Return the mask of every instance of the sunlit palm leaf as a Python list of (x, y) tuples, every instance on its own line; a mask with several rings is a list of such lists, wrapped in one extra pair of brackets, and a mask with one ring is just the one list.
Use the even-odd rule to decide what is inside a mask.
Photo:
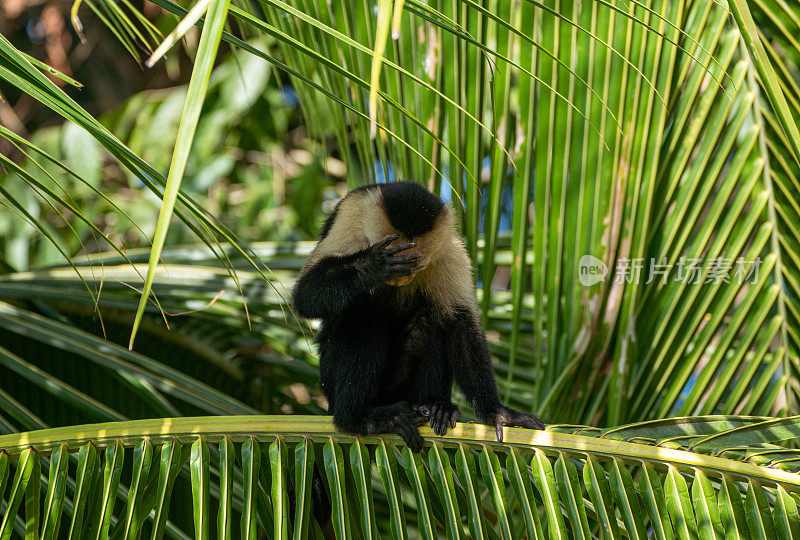
[[(25, 519), (27, 531), (58, 536), (69, 529), (84, 536), (99, 527), (113, 536), (130, 530), (131, 516), (142, 519), (143, 532), (170, 537), (213, 536), (216, 528), (208, 518), (210, 508), (220, 505), (218, 525), (235, 533), (284, 536), (313, 527), (309, 506), (319, 499), (312, 492), (311, 476), (320, 474), (333, 509), (333, 528), (345, 532), (361, 525), (384, 536), (392, 530), (400, 536), (416, 530), (425, 537), (445, 533), (457, 538), (477, 526), (476, 517), (506, 537), (519, 537), (526, 526), (532, 537), (595, 536), (612, 537), (646, 535), (649, 528), (684, 534), (721, 535), (723, 523), (746, 534), (746, 530), (794, 531), (800, 524), (793, 492), (800, 486), (797, 452), (774, 445), (797, 435), (800, 425), (797, 418), (778, 420), (741, 417), (711, 417), (667, 420), (653, 425), (640, 424), (605, 432), (590, 428), (554, 426), (543, 432), (508, 429), (501, 447), (493, 441), (493, 431), (474, 424), (459, 424), (447, 437), (436, 437), (425, 427), (422, 434), (433, 443), (412, 455), (395, 436), (356, 438), (336, 432), (327, 417), (232, 416), (133, 421), (71, 427), (0, 436), (0, 498), (7, 501), (0, 530), (8, 535)], [(44, 508), (22, 502), (33, 489), (39, 490), (39, 470), (49, 476)], [(152, 493), (128, 499), (128, 505), (114, 505), (116, 489), (134, 485), (128, 493)], [(350, 506), (351, 497), (364, 498), (370, 485), (369, 502), (360, 505), (360, 519)], [(193, 509), (193, 525), (176, 526), (186, 508)], [(69, 458), (78, 463), (64, 489), (63, 480)], [(519, 511), (528, 516), (527, 524), (507, 518)], [(393, 510), (388, 519), (374, 509), (388, 504)], [(286, 517), (289, 506), (299, 509), (293, 522)], [(99, 512), (83, 507), (97, 497)], [(740, 444), (744, 430), (754, 443)], [(94, 495), (82, 495), (87, 485), (93, 485)], [(125, 472), (127, 460), (133, 460), (132, 472)], [(235, 502), (222, 504), (220, 497), (232, 497)], [(75, 511), (91, 510), (75, 520)], [(455, 503), (466, 500), (473, 510)], [(625, 439), (636, 432), (636, 442)], [(451, 510), (439, 512), (441, 503)]]

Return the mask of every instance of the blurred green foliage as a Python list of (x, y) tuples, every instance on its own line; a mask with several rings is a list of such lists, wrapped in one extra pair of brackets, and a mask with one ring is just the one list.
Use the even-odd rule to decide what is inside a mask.
[[(303, 125), (297, 96), (266, 63), (251, 54), (234, 51), (214, 70), (182, 187), (185, 193), (205, 202), (205, 208), (244, 240), (300, 240), (313, 238), (324, 213), (325, 201), (333, 201), (341, 195), (344, 165), (307, 136)], [(21, 167), (77, 207), (124, 249), (145, 246), (152, 235), (161, 201), (126, 170), (119, 167), (97, 141), (83, 129), (69, 122), (62, 125), (42, 128), (33, 133), (30, 141), (73, 170), (84, 181), (78, 181), (53, 164), (23, 159)], [(159, 170), (167, 171), (188, 86), (138, 92), (117, 109), (101, 117), (101, 121), (129, 147)], [(84, 222), (44, 201), (13, 172), (0, 173), (0, 182), (26, 204), (27, 210), (61, 242), (65, 251), (80, 260), (80, 255), (105, 249)], [(0, 212), (0, 258), (17, 270), (65, 262), (57, 249), (34, 228), (13, 212)], [(169, 231), (169, 242), (182, 243), (197, 241), (188, 229), (177, 222)], [(126, 219), (94, 190), (102, 192), (134, 222), (120, 223)], [(250, 44), (260, 48), (266, 45), (257, 41)]]

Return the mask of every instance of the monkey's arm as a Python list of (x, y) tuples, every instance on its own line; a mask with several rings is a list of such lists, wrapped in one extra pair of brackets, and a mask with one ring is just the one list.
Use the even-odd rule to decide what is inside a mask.
[(446, 434), (448, 427), (453, 428), (461, 415), (459, 409), (451, 400), (453, 377), (450, 365), (447, 358), (446, 338), (447, 332), (433, 311), (433, 306), (427, 306), (418, 312), (409, 323), (410, 337), (407, 346), (414, 357), (415, 370), (414, 381), (414, 401), (418, 406), (418, 411), (429, 420), (430, 426), (436, 434), (442, 436)]
[(412, 242), (394, 247), (388, 247), (391, 242), (397, 239), (398, 235), (389, 235), (382, 240), (365, 249), (349, 255), (340, 256), (336, 255), (324, 257), (302, 272), (294, 288), (293, 297), (294, 308), (304, 318), (322, 318), (339, 313), (360, 296), (366, 294), (375, 287), (391, 279), (412, 274), (419, 263), (420, 254), (399, 255), (399, 253), (415, 246)]
[(498, 443), (502, 441), (504, 426), (515, 426), (533, 429), (544, 429), (544, 423), (534, 415), (517, 411), (503, 405), (500, 400), (497, 389), (488, 346), (483, 329), (475, 314), (465, 308), (457, 313), (449, 325), (450, 331), (448, 342), (449, 348), (448, 355), (456, 381), (473, 408), (476, 416), (481, 423), (495, 426)]

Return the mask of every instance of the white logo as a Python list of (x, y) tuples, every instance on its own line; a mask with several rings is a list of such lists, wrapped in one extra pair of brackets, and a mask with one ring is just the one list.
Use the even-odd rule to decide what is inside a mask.
[[(636, 258), (621, 257), (616, 260), (614, 272), (611, 278), (616, 285), (627, 284), (643, 284), (647, 285), (656, 280), (661, 284), (665, 284), (669, 281), (676, 282), (686, 282), (690, 284), (727, 283), (758, 283), (760, 268), (763, 262), (760, 257), (751, 260), (740, 257), (736, 259), (720, 257), (706, 259), (681, 256), (677, 261)], [(609, 279), (609, 268), (601, 259), (587, 254), (579, 258), (579, 283), (588, 287)]]
[(581, 284), (588, 287), (596, 284), (605, 280), (608, 274), (608, 266), (601, 260), (591, 255), (583, 255), (579, 261), (579, 276), (578, 278)]

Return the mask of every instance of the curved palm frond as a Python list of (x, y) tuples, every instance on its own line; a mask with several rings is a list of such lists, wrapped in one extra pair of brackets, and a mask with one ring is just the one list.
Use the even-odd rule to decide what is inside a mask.
[(332, 508), (332, 527), (339, 537), (378, 537), (391, 531), (404, 538), (413, 528), (423, 537), (495, 537), (645, 537), (650, 530), (658, 537), (742, 537), (791, 538), (800, 526), (794, 492), (800, 487), (799, 453), (776, 445), (800, 433), (800, 420), (747, 417), (706, 417), (668, 420), (605, 431), (577, 426), (553, 426), (546, 432), (506, 429), (504, 446), (494, 442), (492, 430), (475, 424), (460, 424), (445, 437), (436, 437), (425, 427), (423, 433), (429, 441), (421, 454), (413, 454), (394, 436), (356, 438), (334, 431), (329, 418), (248, 416), (129, 421), (44, 430), (0, 437), (0, 498), (7, 501), (0, 532), (5, 537), (15, 529), (50, 539), (68, 530), (79, 537), (143, 535), (206, 538), (216, 529), (251, 536), (261, 531), (274, 538), (319, 536), (311, 515), (313, 476), (321, 476)]

